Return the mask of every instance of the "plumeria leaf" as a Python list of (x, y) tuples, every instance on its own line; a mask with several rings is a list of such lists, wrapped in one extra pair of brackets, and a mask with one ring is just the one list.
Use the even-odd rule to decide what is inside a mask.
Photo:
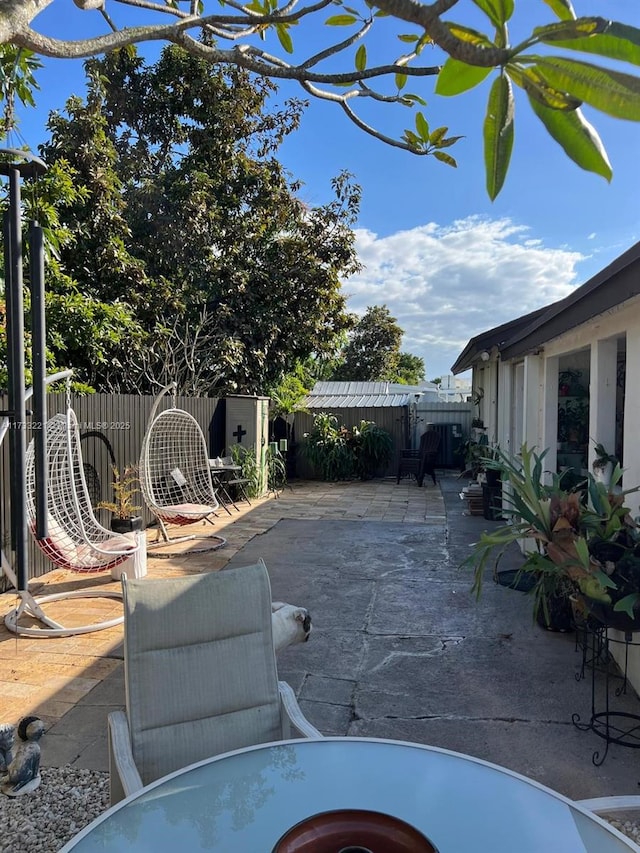
[(474, 4), (484, 12), (495, 26), (500, 27), (509, 20), (513, 13), (514, 9), (514, 0), (473, 0)]
[(579, 109), (568, 112), (559, 111), (545, 106), (535, 99), (530, 97), (530, 102), (534, 112), (542, 122), (548, 132), (561, 146), (567, 155), (578, 165), (582, 168), (600, 175), (610, 182), (612, 175), (612, 170), (604, 147), (596, 131), (592, 126), (582, 115)]
[(450, 57), (443, 66), (438, 75), (435, 90), (437, 94), (444, 96), (453, 96), (472, 89), (487, 77), (493, 69), (489, 67), (472, 66)]
[(564, 91), (607, 114), (617, 118), (640, 121), (640, 79), (630, 75), (582, 62), (558, 57), (541, 57), (536, 57), (536, 67), (551, 86)]
[(574, 110), (583, 104), (580, 100), (569, 96), (564, 92), (552, 87), (538, 70), (534, 67), (524, 68), (518, 65), (510, 64), (505, 67), (506, 72), (515, 84), (524, 89), (530, 97), (538, 101), (543, 105), (558, 110)]
[(494, 200), (502, 188), (508, 169), (513, 146), (514, 130), (514, 114), (513, 97), (510, 80), (502, 73), (494, 82), (491, 89), (484, 125), (484, 150), (487, 190), (490, 198)]
[(399, 91), (406, 85), (407, 79), (407, 75), (402, 73), (395, 73), (395, 83)]
[(495, 48), (495, 43), (484, 34), (474, 29), (469, 28), (459, 24), (445, 21), (445, 25), (449, 30), (451, 34), (461, 41), (474, 45)]
[(364, 44), (361, 44), (356, 52), (355, 61), (355, 66), (358, 71), (362, 71), (366, 68), (367, 54), (366, 48)]
[(276, 33), (281, 45), (286, 52), (290, 54), (293, 53), (293, 43), (288, 26), (281, 24), (276, 24)]
[(552, 43), (557, 46), (572, 50), (599, 55), (612, 59), (627, 62), (636, 65), (640, 65), (640, 29), (615, 22), (606, 22), (606, 28), (591, 36), (567, 39), (544, 36), (539, 39), (545, 43)]
[(439, 150), (433, 151), (433, 156), (440, 161), (454, 168), (457, 168), (457, 162), (451, 155)]
[(332, 16), (325, 21), (325, 24), (331, 26), (348, 26), (353, 24), (357, 22), (357, 18), (353, 15), (345, 14), (340, 14), (338, 15)]
[(571, 0), (543, 0), (552, 10), (560, 20), (570, 20), (576, 18), (575, 12), (570, 1)]
[(425, 142), (430, 141), (429, 129), (429, 125), (422, 112), (418, 112), (416, 115), (415, 122), (417, 132), (420, 138)]
[(437, 147), (440, 149), (449, 147), (453, 145), (458, 141), (464, 137), (461, 135), (452, 137), (444, 138), (439, 141)]
[(533, 34), (538, 39), (546, 43), (555, 43), (559, 41), (570, 41), (579, 38), (589, 37), (604, 32), (609, 21), (601, 17), (582, 17), (576, 19), (534, 28)]
[(414, 131), (407, 129), (404, 133), (404, 137), (410, 144), (418, 146), (421, 142), (420, 138), (416, 134)]
[(403, 34), (396, 37), (401, 41), (407, 43), (414, 43), (419, 41), (419, 36), (415, 34)]
[(427, 106), (427, 101), (423, 97), (416, 94), (410, 93), (405, 93), (402, 97), (402, 101), (407, 101), (413, 103), (417, 103), (423, 106)]

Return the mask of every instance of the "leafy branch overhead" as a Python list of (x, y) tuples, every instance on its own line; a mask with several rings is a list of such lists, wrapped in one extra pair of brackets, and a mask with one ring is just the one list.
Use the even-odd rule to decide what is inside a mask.
[[(432, 130), (422, 110), (406, 129), (387, 134), (362, 114), (364, 103), (425, 108), (424, 78), (435, 78), (435, 94), (455, 97), (483, 84), (487, 90), (487, 109), (483, 129), (487, 190), (492, 199), (498, 195), (508, 172), (515, 131), (515, 93), (519, 90), (549, 134), (578, 166), (610, 179), (612, 169), (598, 133), (582, 114), (582, 104), (614, 117), (640, 121), (640, 78), (634, 69), (640, 64), (640, 29), (600, 17), (578, 17), (570, 0), (540, 0), (539, 13), (553, 18), (536, 26), (528, 37), (512, 45), (508, 26), (524, 8), (530, 11), (533, 0), (375, 0), (310, 0), (252, 0), (247, 4), (232, 0), (75, 0), (75, 5), (101, 21), (103, 34), (79, 40), (52, 37), (37, 30), (37, 14), (55, 2), (62, 16), (67, 0), (0, 0), (0, 44), (24, 57), (88, 58), (143, 42), (170, 41), (205, 61), (235, 66), (269, 79), (295, 81), (310, 95), (336, 103), (360, 129), (386, 143), (418, 155), (429, 155), (450, 166), (457, 165), (449, 149), (461, 138), (443, 126)], [(6, 104), (14, 87), (23, 102), (28, 102), (34, 66), (21, 60), (13, 63), (0, 82)], [(469, 25), (480, 10), (487, 25), (480, 30)], [(136, 23), (146, 16), (146, 24), (131, 27), (131, 6), (136, 6)], [(383, 40), (371, 38), (381, 29)], [(387, 55), (380, 61), (381, 43)]]

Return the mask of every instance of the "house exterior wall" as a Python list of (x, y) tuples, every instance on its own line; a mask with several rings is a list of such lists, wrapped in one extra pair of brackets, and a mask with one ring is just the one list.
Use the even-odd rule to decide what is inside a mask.
[[(577, 351), (588, 350), (590, 379), (589, 396), (589, 468), (594, 457), (593, 448), (595, 442), (601, 442), (608, 448), (615, 447), (617, 340), (626, 339), (626, 367), (623, 438), (624, 454), (624, 483), (627, 488), (640, 484), (640, 443), (637, 438), (640, 428), (640, 297), (634, 297), (588, 322), (545, 344), (541, 354), (525, 356), (524, 361), (514, 360), (495, 363), (499, 373), (499, 394), (494, 417), (497, 425), (497, 441), (504, 448), (517, 453), (518, 422), (520, 415), (518, 396), (522, 396), (523, 439), (531, 446), (548, 450), (544, 467), (550, 471), (556, 470), (557, 448), (558, 377), (560, 358)], [(640, 648), (629, 647), (628, 676), (636, 691), (640, 692)], [(634, 516), (640, 516), (640, 491), (627, 495), (626, 502)], [(612, 652), (621, 664), (624, 654), (624, 643), (613, 644)], [(623, 635), (611, 631), (613, 636), (623, 641)], [(486, 378), (487, 364), (482, 366), (482, 376)], [(485, 413), (490, 422), (492, 416)]]

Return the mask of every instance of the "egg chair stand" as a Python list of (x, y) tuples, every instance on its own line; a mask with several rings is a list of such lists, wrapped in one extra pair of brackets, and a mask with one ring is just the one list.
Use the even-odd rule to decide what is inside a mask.
[[(25, 469), (26, 491), (26, 517), (28, 528), (45, 556), (57, 567), (83, 574), (91, 574), (109, 570), (133, 556), (141, 545), (133, 536), (116, 534), (101, 526), (93, 513), (84, 472), (77, 418), (69, 405), (65, 414), (55, 415), (46, 422), (45, 453), (46, 463), (45, 496), (40, 495), (36, 480), (36, 449), (34, 438), (27, 448)], [(122, 593), (115, 590), (81, 589), (35, 597), (26, 589), (19, 589), (16, 577), (3, 553), (2, 570), (17, 589), (18, 604), (5, 617), (5, 625), (12, 632), (25, 637), (61, 637), (87, 633), (113, 627), (123, 622), (123, 616), (83, 625), (66, 627), (48, 616), (41, 606), (51, 602), (79, 598), (105, 598), (122, 599)], [(22, 616), (36, 619), (43, 627), (25, 627), (18, 622)], [(39, 531), (37, 507), (40, 500), (44, 511), (40, 524), (45, 525)], [(47, 378), (47, 383), (66, 375), (68, 381), (70, 372)]]
[[(156, 541), (148, 546), (153, 549), (202, 538), (208, 543), (199, 550), (216, 550), (226, 545), (226, 539), (218, 534), (190, 534), (182, 536), (170, 536), (167, 525), (185, 526), (200, 522), (213, 525), (219, 505), (213, 485), (206, 442), (200, 426), (191, 414), (175, 406), (176, 383), (171, 383), (162, 390), (154, 402), (143, 441), (139, 465), (139, 475), (144, 500), (158, 522), (158, 535)], [(169, 393), (173, 394), (173, 407), (159, 411), (162, 402)], [(160, 551), (156, 551), (155, 556), (166, 556)], [(190, 549), (191, 553), (199, 549)]]

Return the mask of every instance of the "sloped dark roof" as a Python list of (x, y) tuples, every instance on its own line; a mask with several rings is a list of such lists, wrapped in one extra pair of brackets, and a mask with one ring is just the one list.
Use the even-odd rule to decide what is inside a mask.
[(494, 346), (500, 348), (515, 335), (521, 329), (526, 327), (547, 310), (546, 306), (529, 314), (506, 323), (500, 326), (481, 333), (470, 340), (450, 370), (455, 375), (468, 369), (476, 362), (483, 351), (490, 352)]
[(543, 344), (640, 294), (640, 242), (638, 242), (580, 287), (563, 299), (549, 306), (545, 313), (512, 337), (501, 350), (502, 358), (508, 359), (531, 352)]
[(602, 313), (640, 294), (640, 242), (638, 242), (565, 298), (536, 311), (483, 333), (471, 339), (451, 369), (454, 374), (470, 368), (478, 359), (481, 352), (497, 347), (502, 359), (509, 359), (532, 352), (547, 342), (588, 321)]

